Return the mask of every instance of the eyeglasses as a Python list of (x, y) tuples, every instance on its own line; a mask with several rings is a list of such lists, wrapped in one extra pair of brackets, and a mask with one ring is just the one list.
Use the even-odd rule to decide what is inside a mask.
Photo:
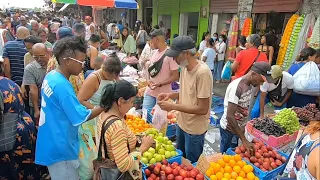
[(34, 56), (32, 57), (36, 60), (40, 60), (46, 57), (46, 55), (42, 55), (40, 56)]
[(68, 58), (63, 58), (64, 60), (69, 59), (70, 59), (76, 62), (81, 64), (83, 66), (85, 63), (85, 61), (81, 61), (71, 57), (66, 57)]

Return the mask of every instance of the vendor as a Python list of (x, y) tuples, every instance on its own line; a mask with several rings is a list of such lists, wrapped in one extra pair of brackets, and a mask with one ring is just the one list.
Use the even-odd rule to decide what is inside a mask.
[(298, 140), (295, 146), (291, 155), (288, 160), (283, 174), (282, 175), (283, 178), (298, 179), (309, 179), (311, 180), (320, 179), (320, 165), (319, 161), (320, 157), (320, 118), (311, 120), (309, 125), (305, 128), (301, 136), (297, 138)]
[[(151, 38), (151, 42), (155, 50), (155, 51), (150, 59), (150, 64), (149, 69), (153, 67), (153, 70), (149, 72), (148, 86), (145, 93), (143, 103), (143, 109), (152, 109), (155, 105), (157, 96), (161, 93), (172, 93), (171, 83), (179, 79), (178, 64), (174, 61), (172, 57), (165, 56), (168, 47), (165, 41), (165, 37), (162, 30), (156, 29), (150, 34)], [(152, 73), (157, 72), (159, 73)]]
[(275, 65), (271, 67), (271, 76), (274, 80), (274, 82), (266, 82), (261, 86), (260, 87), (260, 91), (261, 91), (258, 95), (252, 110), (251, 113), (251, 119), (260, 117), (264, 117), (264, 110), (265, 104), (271, 102), (274, 107), (278, 110), (284, 108), (286, 108), (286, 104), (292, 93), (294, 82), (293, 76), (288, 73), (289, 72), (282, 71), (282, 69), (279, 65)]

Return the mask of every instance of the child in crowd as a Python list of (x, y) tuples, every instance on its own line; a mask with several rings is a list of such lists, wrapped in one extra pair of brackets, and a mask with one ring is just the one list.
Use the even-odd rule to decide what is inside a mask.
[(98, 56), (95, 60), (94, 69), (95, 70), (89, 70), (85, 73), (86, 74), (84, 75), (86, 79), (91, 73), (100, 69), (104, 59), (103, 58)]

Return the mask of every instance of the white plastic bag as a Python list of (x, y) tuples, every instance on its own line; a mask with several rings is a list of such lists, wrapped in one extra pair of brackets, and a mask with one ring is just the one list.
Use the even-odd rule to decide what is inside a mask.
[(294, 86), (293, 90), (297, 93), (305, 95), (316, 96), (320, 96), (320, 71), (318, 67), (314, 62), (311, 61), (307, 63), (296, 72), (293, 77), (294, 79)]
[(155, 105), (155, 109), (154, 114), (152, 119), (152, 123), (155, 128), (159, 130), (165, 125), (166, 125), (167, 119), (167, 112), (161, 109), (159, 105)]

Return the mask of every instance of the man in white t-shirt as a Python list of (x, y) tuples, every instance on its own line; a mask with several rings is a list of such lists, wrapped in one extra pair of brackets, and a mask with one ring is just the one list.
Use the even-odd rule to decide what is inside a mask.
[(253, 154), (254, 149), (252, 144), (247, 139), (245, 131), (245, 127), (247, 123), (249, 115), (249, 108), (252, 92), (252, 87), (255, 87), (261, 85), (265, 82), (273, 82), (272, 77), (268, 73), (271, 68), (270, 64), (266, 62), (255, 62), (250, 71), (245, 75), (233, 81), (228, 85), (225, 96), (224, 101), (224, 112), (220, 121), (220, 138), (221, 136), (220, 145), (220, 152), (222, 153), (226, 152), (228, 148), (232, 147), (232, 140), (235, 135), (236, 140), (241, 139), (242, 143), (249, 152)]
[(277, 111), (278, 110), (286, 107), (286, 104), (291, 95), (293, 88), (294, 84), (294, 80), (292, 75), (285, 71), (282, 71), (282, 69), (279, 65), (275, 65), (271, 67), (271, 75), (275, 82), (273, 83), (266, 83), (266, 82), (261, 86), (260, 87), (260, 92), (258, 96), (251, 112), (251, 119), (260, 117), (264, 117), (264, 110), (265, 104), (271, 102)]
[(91, 35), (95, 33), (95, 26), (92, 21), (92, 18), (89, 16), (85, 16), (85, 26), (86, 30), (85, 39), (86, 41), (90, 41), (89, 40), (91, 36)]

